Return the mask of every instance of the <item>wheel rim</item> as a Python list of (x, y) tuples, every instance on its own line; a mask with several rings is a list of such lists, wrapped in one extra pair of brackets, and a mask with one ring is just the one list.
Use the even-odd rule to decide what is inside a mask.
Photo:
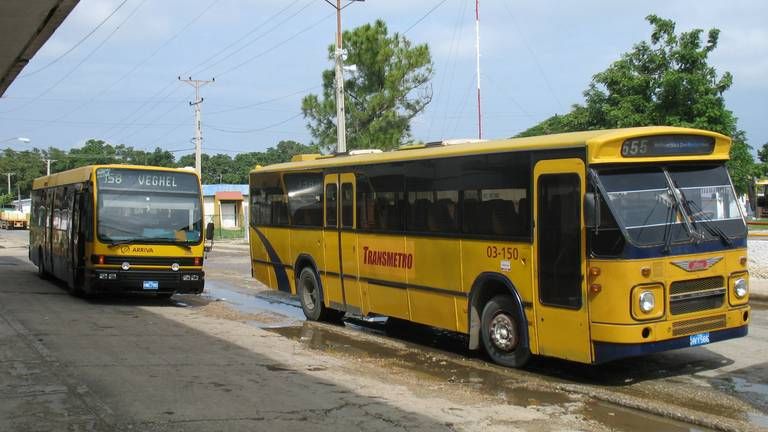
[(491, 341), (494, 346), (500, 350), (507, 352), (513, 351), (517, 347), (518, 340), (516, 328), (514, 320), (508, 315), (504, 313), (498, 313), (491, 321), (488, 329)]
[(310, 310), (314, 310), (316, 303), (316, 294), (317, 294), (315, 285), (309, 276), (302, 279), (302, 296), (305, 306)]

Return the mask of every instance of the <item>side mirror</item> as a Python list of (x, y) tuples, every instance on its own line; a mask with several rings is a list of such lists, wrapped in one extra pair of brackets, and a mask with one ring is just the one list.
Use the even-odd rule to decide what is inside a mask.
[(213, 240), (214, 238), (214, 230), (215, 228), (213, 223), (208, 223), (206, 227), (206, 231), (205, 236), (206, 240)]
[(596, 227), (599, 220), (599, 208), (598, 199), (597, 195), (593, 192), (588, 192), (585, 194), (584, 205), (584, 221), (586, 227), (591, 229)]

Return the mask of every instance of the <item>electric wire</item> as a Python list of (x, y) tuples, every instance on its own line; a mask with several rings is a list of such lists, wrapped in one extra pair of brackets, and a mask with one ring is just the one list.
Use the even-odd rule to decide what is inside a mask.
[(252, 129), (241, 130), (215, 126), (207, 125), (208, 128), (221, 132), (235, 134), (245, 134), (263, 131), (278, 126), (285, 124), (303, 115), (301, 112), (288, 118), (272, 124), (263, 127)]
[(403, 35), (407, 34), (407, 33), (419, 24), (431, 14), (446, 2), (448, 0), (443, 0), (436, 4), (415, 22), (404, 31), (403, 30)]
[(267, 19), (254, 28), (245, 36), (232, 43), (200, 64), (192, 68), (193, 74), (200, 74), (213, 68), (269, 34), (276, 29), (280, 28), (282, 25), (302, 12), (312, 5), (311, 1), (307, 3), (301, 8), (279, 22), (275, 23), (271, 27), (248, 42), (215, 62), (201, 69), (197, 68), (218, 56), (228, 49), (259, 29), (265, 24), (273, 20), (300, 0), (296, 0)]
[(90, 31), (71, 47), (66, 51), (58, 56), (52, 61), (36, 70), (25, 73), (19, 76), (18, 79), (23, 79), (36, 74), (46, 69), (56, 63), (79, 47), (83, 43), (88, 39), (125, 5), (128, 0), (123, 0), (120, 4)]

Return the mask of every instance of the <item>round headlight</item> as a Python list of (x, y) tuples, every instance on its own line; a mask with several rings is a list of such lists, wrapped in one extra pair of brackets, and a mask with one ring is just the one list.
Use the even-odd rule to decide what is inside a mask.
[(180, 267), (178, 263), (174, 263), (171, 265), (171, 269), (174, 271), (178, 271)]
[(748, 281), (743, 278), (739, 278), (734, 281), (734, 292), (737, 298), (742, 299), (747, 295), (748, 291)]
[(122, 270), (126, 271), (130, 269), (130, 263), (128, 262), (123, 262), (121, 265)]
[(641, 293), (639, 297), (639, 306), (642, 312), (647, 313), (651, 312), (655, 306), (655, 298), (652, 292), (647, 291)]

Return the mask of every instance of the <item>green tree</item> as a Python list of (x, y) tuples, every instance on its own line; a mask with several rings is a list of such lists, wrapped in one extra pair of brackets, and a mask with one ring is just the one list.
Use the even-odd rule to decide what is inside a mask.
[(754, 162), (743, 132), (737, 128), (737, 118), (726, 107), (723, 94), (732, 86), (733, 78), (729, 71), (720, 75), (708, 62), (708, 57), (718, 45), (719, 29), (708, 30), (705, 39), (703, 30), (698, 29), (676, 34), (674, 21), (650, 15), (646, 18), (652, 27), (650, 41), (642, 41), (603, 71), (596, 74), (584, 94), (585, 105), (574, 105), (570, 113), (551, 117), (523, 132), (517, 136), (527, 136), (585, 130), (655, 125), (670, 125), (705, 129), (731, 136), (733, 140), (729, 168), (736, 188), (741, 194), (747, 190), (750, 178), (755, 172)]
[[(0, 155), (0, 172), (9, 172), (14, 174), (11, 178), (11, 189), (10, 194), (16, 199), (18, 193), (25, 197), (29, 195), (32, 185), (34, 179), (45, 174), (45, 166), (42, 153), (37, 149), (21, 151), (15, 151), (11, 149), (5, 149)], [(0, 179), (0, 193), (8, 193), (6, 177), (2, 176)]]
[[(410, 124), (412, 118), (422, 111), (432, 99), (432, 91), (429, 82), (433, 73), (433, 65), (427, 44), (415, 45), (398, 32), (390, 36), (386, 25), (381, 19), (372, 24), (367, 24), (350, 31), (344, 31), (343, 38), (347, 52), (346, 65), (356, 65), (357, 72), (345, 75), (347, 149), (364, 148), (392, 149), (406, 141), (410, 136), (411, 129)], [(323, 91), (321, 96), (310, 94), (302, 100), (302, 110), (316, 144), (326, 150), (336, 148), (336, 133), (335, 70), (329, 69), (322, 72)], [(328, 50), (330, 59), (334, 59), (335, 45), (331, 45)]]

